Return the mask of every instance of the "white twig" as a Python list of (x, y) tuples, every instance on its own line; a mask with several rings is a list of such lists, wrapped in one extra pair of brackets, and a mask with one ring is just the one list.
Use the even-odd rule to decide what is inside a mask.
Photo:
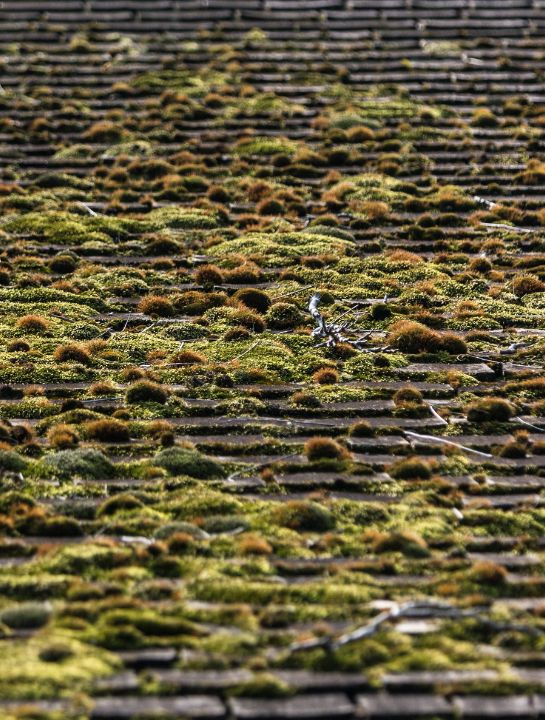
[[(251, 470), (255, 471), (260, 468), (298, 456), (299, 454), (298, 452), (294, 452), (287, 455), (281, 456), (271, 456), (271, 458), (266, 461), (252, 466)], [(243, 468), (239, 470), (232, 473), (227, 477), (226, 482), (234, 482), (236, 478), (246, 472), (247, 472), (248, 468)]]
[(78, 204), (86, 210), (87, 210), (90, 215), (93, 216), (98, 216), (98, 213), (93, 210), (87, 205), (83, 202), (82, 201), (78, 201)]
[(425, 440), (429, 442), (436, 442), (438, 443), (456, 447), (467, 452), (473, 453), (482, 457), (493, 458), (493, 454), (486, 453), (443, 438), (430, 435), (416, 433), (411, 431), (403, 431), (403, 434), (417, 440)]
[[(338, 324), (339, 319), (352, 312), (351, 309), (343, 313), (334, 321), (327, 323), (318, 308), (321, 297), (319, 293), (314, 293), (310, 299), (308, 307), (308, 310), (317, 325), (312, 332), (313, 337), (323, 338), (323, 342), (317, 346), (335, 347), (340, 342), (348, 343), (357, 349), (361, 350), (360, 344), (365, 342), (371, 331), (368, 331), (356, 339), (353, 338), (354, 334), (363, 332), (359, 329), (349, 328), (347, 323)], [(346, 336), (346, 332), (353, 336), (351, 338)]]
[(295, 295), (303, 291), (309, 290), (312, 286), (313, 285), (307, 285), (290, 292), (281, 295), (274, 298), (276, 300), (282, 299), (290, 296)]
[(439, 617), (458, 618), (468, 614), (478, 614), (479, 609), (468, 611), (461, 610), (449, 604), (429, 600), (431, 601), (411, 601), (400, 604), (396, 604), (390, 609), (380, 613), (368, 623), (351, 632), (343, 634), (335, 640), (329, 637), (316, 638), (306, 641), (294, 643), (288, 649), (293, 652), (320, 647), (325, 647), (330, 650), (336, 650), (348, 644), (370, 636), (376, 633), (384, 623), (390, 620), (397, 619), (407, 615), (421, 617)]
[(545, 432), (545, 429), (541, 427), (535, 425), (531, 423), (524, 420), (518, 416), (517, 416), (513, 418), (513, 421), (515, 421), (523, 425), (531, 428), (538, 431), (539, 432)]
[(440, 421), (442, 425), (448, 426), (449, 423), (437, 413), (433, 407), (430, 403), (426, 403), (430, 411), (434, 418)]
[(498, 204), (494, 202), (476, 195), (474, 195), (473, 198), (474, 201), (485, 206), (490, 209), (496, 206)]
[(255, 347), (259, 345), (261, 341), (257, 340), (245, 350), (243, 352), (227, 361), (225, 362), (229, 363), (239, 359), (243, 357), (253, 350)]
[(507, 224), (493, 223), (489, 223), (481, 222), (481, 225), (488, 228), (507, 230), (523, 233), (530, 233), (534, 231), (533, 229), (529, 228), (523, 228), (516, 226), (512, 226)]

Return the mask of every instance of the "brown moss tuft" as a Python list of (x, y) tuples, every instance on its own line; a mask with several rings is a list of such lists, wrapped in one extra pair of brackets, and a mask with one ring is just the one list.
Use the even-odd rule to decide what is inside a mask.
[(189, 365), (204, 364), (207, 362), (207, 358), (202, 354), (198, 352), (190, 350), (183, 350), (175, 354), (170, 357), (170, 362), (176, 364), (185, 364)]
[(255, 535), (247, 535), (241, 539), (239, 545), (239, 551), (242, 555), (249, 556), (267, 556), (272, 554), (273, 549), (270, 543), (265, 539)]
[(86, 365), (91, 362), (91, 357), (87, 350), (81, 346), (76, 344), (68, 344), (57, 347), (53, 355), (55, 362), (75, 362)]
[(426, 352), (430, 353), (443, 351), (452, 354), (464, 354), (467, 350), (467, 346), (462, 338), (453, 333), (447, 333), (441, 334), (418, 322), (406, 320), (402, 320), (395, 323), (390, 329), (388, 340), (390, 344), (405, 353), (414, 354)]
[(474, 402), (469, 405), (466, 410), (467, 418), (469, 422), (508, 422), (514, 413), (514, 410), (511, 404), (507, 401), (501, 398), (489, 397), (485, 397)]
[(205, 288), (210, 288), (216, 285), (221, 285), (223, 281), (223, 275), (220, 269), (215, 265), (207, 264), (201, 266), (196, 270), (194, 275), (196, 283), (203, 286)]
[(506, 583), (508, 574), (506, 569), (502, 566), (492, 562), (483, 560), (475, 563), (471, 569), (470, 574), (471, 579), (481, 584), (492, 585), (502, 585)]
[(130, 440), (130, 435), (127, 425), (119, 420), (112, 418), (106, 418), (90, 422), (85, 424), (85, 432), (90, 439), (106, 442), (126, 442)]
[(233, 301), (241, 303), (250, 309), (258, 312), (265, 315), (271, 304), (271, 301), (267, 293), (261, 290), (252, 288), (245, 288), (236, 291), (233, 297)]
[(325, 437), (313, 437), (306, 442), (304, 448), (304, 452), (309, 461), (313, 461), (327, 459), (341, 460), (346, 459), (349, 455), (346, 449), (333, 439)]
[(155, 295), (148, 295), (141, 299), (138, 305), (138, 311), (151, 316), (156, 315), (162, 317), (170, 317), (175, 314), (175, 310), (171, 301), (163, 296)]
[(152, 402), (164, 404), (168, 401), (168, 394), (162, 386), (153, 382), (145, 380), (141, 380), (136, 382), (127, 389), (126, 395), (126, 399), (129, 404)]
[(402, 388), (395, 393), (393, 397), (393, 401), (396, 406), (401, 405), (406, 403), (419, 404), (423, 403), (423, 397), (421, 392), (417, 389), (413, 387), (407, 386), (408, 387)]
[(49, 327), (49, 323), (47, 319), (39, 315), (30, 314), (20, 317), (16, 324), (17, 328), (26, 332), (33, 333), (41, 333), (46, 331)]
[(51, 427), (47, 435), (47, 439), (51, 447), (59, 450), (70, 449), (76, 447), (79, 441), (77, 434), (71, 426), (63, 423), (60, 423)]
[(333, 368), (328, 367), (324, 367), (319, 369), (312, 374), (312, 378), (314, 382), (321, 385), (334, 384), (339, 381), (339, 373)]
[(224, 277), (225, 281), (235, 284), (248, 284), (260, 282), (262, 278), (262, 273), (259, 267), (253, 262), (247, 261), (249, 262), (243, 262), (239, 267), (224, 271)]
[(428, 462), (418, 457), (411, 457), (397, 461), (389, 467), (388, 471), (391, 476), (399, 480), (429, 480), (432, 476), (432, 468)]
[(512, 281), (512, 290), (515, 295), (520, 298), (528, 294), (545, 292), (545, 284), (538, 278), (532, 275), (527, 274), (515, 277)]
[(273, 515), (274, 520), (280, 525), (297, 531), (306, 532), (324, 532), (332, 529), (335, 524), (334, 517), (328, 509), (317, 503), (303, 500), (293, 500), (282, 503), (274, 512)]

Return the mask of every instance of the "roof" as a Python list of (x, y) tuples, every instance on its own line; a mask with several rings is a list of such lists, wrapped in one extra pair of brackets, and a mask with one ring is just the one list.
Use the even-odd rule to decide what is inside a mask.
[(545, 445), (543, 144), (545, 8), (536, 0), (454, 0), (441, 6), (429, 0), (4, 0), (0, 13), (0, 239), (0, 628), (4, 650), (0, 664), (0, 701), (4, 717), (20, 720), (34, 707), (48, 718), (266, 718), (541, 717), (544, 713), (543, 597)]

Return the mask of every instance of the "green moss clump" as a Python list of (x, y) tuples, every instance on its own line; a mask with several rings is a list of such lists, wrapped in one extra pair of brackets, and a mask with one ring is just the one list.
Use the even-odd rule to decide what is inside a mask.
[(162, 451), (155, 456), (153, 461), (155, 465), (164, 469), (172, 475), (186, 475), (194, 478), (203, 479), (221, 478), (225, 476), (225, 471), (217, 462), (193, 449), (189, 449), (180, 447), (172, 447)]
[[(20, 700), (28, 701), (66, 696), (89, 692), (94, 681), (98, 678), (112, 674), (120, 665), (119, 661), (107, 652), (74, 639), (69, 633), (45, 630), (32, 637), (5, 641), (5, 653), (0, 661), (0, 695), (5, 700)], [(65, 649), (62, 657), (53, 663), (46, 651), (54, 645), (62, 645)]]
[(0, 450), (0, 470), (4, 471), (19, 472), (24, 472), (28, 465), (28, 461), (23, 457), (14, 451), (6, 450)]
[(74, 476), (79, 476), (92, 479), (99, 479), (110, 478), (115, 475), (115, 467), (111, 461), (100, 451), (92, 448), (79, 448), (72, 450), (64, 450), (45, 456), (40, 462), (45, 471), (61, 478), (68, 479)]
[(297, 147), (296, 143), (285, 138), (263, 137), (253, 137), (249, 139), (243, 139), (235, 146), (234, 151), (237, 155), (244, 157), (250, 157), (255, 155), (268, 156), (279, 154), (285, 155), (291, 158), (295, 154)]
[(100, 517), (114, 515), (121, 512), (137, 510), (144, 507), (144, 503), (139, 499), (133, 495), (127, 494), (119, 494), (108, 499), (101, 504), (97, 511), (97, 517)]
[(400, 460), (393, 464), (389, 469), (390, 475), (396, 479), (403, 480), (429, 480), (432, 476), (432, 470), (428, 462), (418, 457), (409, 458)]
[(234, 687), (229, 693), (233, 697), (276, 698), (289, 697), (294, 693), (294, 689), (290, 687), (287, 683), (271, 673), (262, 672), (257, 674), (248, 681)]
[(400, 552), (408, 557), (419, 558), (424, 558), (430, 555), (426, 542), (418, 535), (412, 532), (406, 531), (396, 532), (378, 538), (373, 547), (376, 553)]
[(322, 532), (330, 530), (335, 526), (335, 520), (333, 514), (326, 508), (316, 502), (292, 500), (288, 501), (277, 507), (273, 513), (273, 519), (278, 525), (302, 532)]
[(277, 266), (296, 261), (302, 256), (334, 254), (338, 257), (343, 256), (351, 243), (345, 240), (334, 238), (330, 235), (322, 235), (304, 231), (300, 232), (252, 233), (239, 238), (222, 242), (214, 247), (214, 253), (218, 258), (236, 254), (250, 256), (262, 255), (264, 264), (270, 266)]
[(36, 629), (42, 627), (48, 623), (51, 617), (52, 609), (49, 604), (39, 603), (30, 603), (32, 602), (6, 608), (0, 612), (0, 622), (12, 629)]
[(293, 328), (303, 321), (303, 315), (297, 306), (291, 303), (283, 302), (280, 301), (273, 304), (269, 309), (266, 316), (267, 323), (270, 328), (281, 329)]
[(85, 429), (86, 435), (90, 438), (105, 442), (127, 442), (130, 438), (129, 430), (126, 424), (114, 418), (106, 418), (92, 421), (86, 424)]
[(501, 398), (487, 397), (470, 404), (467, 409), (467, 418), (469, 422), (508, 422), (514, 413), (514, 408), (509, 402)]
[(164, 405), (168, 399), (168, 395), (165, 389), (156, 383), (146, 380), (142, 380), (136, 382), (127, 389), (126, 395), (126, 399), (129, 404), (147, 403), (150, 402), (162, 404)]

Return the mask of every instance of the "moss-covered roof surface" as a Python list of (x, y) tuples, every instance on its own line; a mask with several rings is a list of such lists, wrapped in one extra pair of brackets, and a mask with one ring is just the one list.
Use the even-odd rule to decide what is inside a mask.
[(545, 705), (545, 153), (545, 6), (536, 0), (427, 1), (381, 0), (4, 0), (0, 19), (0, 717), (12, 720), (178, 718), (543, 717)]

